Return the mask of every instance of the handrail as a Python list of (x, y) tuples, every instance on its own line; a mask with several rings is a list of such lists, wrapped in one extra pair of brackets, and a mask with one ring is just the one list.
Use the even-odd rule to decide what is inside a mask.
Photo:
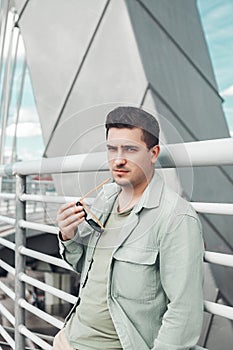
[(39, 345), (41, 349), (47, 350), (51, 350), (52, 348), (52, 346), (51, 346), (46, 342), (23, 325), (20, 325), (19, 328), (19, 332), (26, 337), (32, 340), (35, 344)]
[(15, 325), (15, 318), (3, 304), (0, 304), (0, 313), (4, 315), (13, 326)]
[(4, 192), (0, 193), (0, 198), (4, 199), (15, 200), (16, 196), (15, 194), (9, 193), (2, 193)]
[(0, 238), (0, 244), (1, 244), (6, 247), (12, 250), (15, 250), (15, 243), (12, 242), (8, 240), (1, 237)]
[(2, 336), (10, 346), (13, 349), (15, 349), (15, 341), (13, 339), (6, 331), (3, 327), (4, 326), (0, 325), (0, 333)]
[(216, 214), (229, 215), (233, 215), (233, 203), (216, 203), (198, 202), (190, 202), (190, 203), (197, 212), (201, 213)]
[(19, 279), (22, 281), (34, 286), (55, 296), (72, 304), (75, 304), (78, 298), (66, 292), (60, 290), (36, 279), (29, 276), (24, 273), (22, 273), (19, 275)]
[(24, 299), (20, 298), (18, 304), (19, 302), (19, 306), (32, 313), (57, 328), (60, 329), (64, 326), (64, 322), (61, 321), (34, 306), (29, 303)]
[(233, 308), (229, 306), (223, 305), (216, 303), (208, 301), (204, 301), (205, 312), (206, 311), (212, 314), (227, 318), (231, 320), (233, 320)]
[[(40, 252), (30, 249), (27, 248), (23, 246), (18, 247), (18, 252), (26, 256), (32, 257), (39, 260), (68, 270), (73, 271), (72, 267), (66, 262), (60, 258), (56, 258)], [(12, 250), (15, 250), (15, 243), (11, 242), (4, 238), (0, 237), (0, 244)], [(0, 259), (0, 266), (12, 274), (14, 273), (14, 268)]]
[[(40, 202), (53, 203), (62, 204), (66, 202), (77, 201), (82, 197), (66, 196), (61, 196), (55, 195), (51, 196), (47, 195), (40, 195), (22, 194), (20, 198), (23, 201), (33, 201)], [(85, 198), (85, 201), (88, 205), (92, 203), (94, 199), (95, 198)]]
[(0, 288), (7, 296), (13, 300), (15, 300), (15, 293), (7, 286), (1, 281), (0, 282)]
[(28, 221), (22, 219), (18, 221), (18, 226), (21, 228), (29, 228), (31, 229), (40, 231), (54, 234), (58, 234), (58, 228), (51, 225), (42, 224)]
[(23, 246), (22, 246), (20, 247), (19, 248), (19, 253), (24, 255), (27, 256), (35, 258), (41, 261), (46, 262), (50, 264), (52, 264), (56, 266), (61, 267), (68, 270), (73, 271), (72, 267), (66, 262), (64, 260), (47, 255), (43, 253), (38, 252), (34, 250), (29, 249)]
[(9, 216), (0, 215), (0, 221), (2, 221), (8, 223), (13, 226), (15, 226), (15, 219), (8, 217)]
[[(233, 146), (233, 138), (226, 138), (222, 139), (208, 140), (202, 141), (172, 144), (162, 145), (160, 154), (156, 166), (165, 168), (182, 167), (188, 167), (222, 165), (233, 165), (233, 154), (232, 150)], [(77, 172), (100, 171), (108, 170), (108, 165), (106, 152), (98, 152), (94, 153), (74, 155), (61, 157), (47, 158), (43, 158), (39, 160), (23, 162), (18, 162), (0, 166), (0, 176), (5, 175), (10, 176), (18, 174), (19, 175), (48, 174)]]
[(212, 263), (224, 266), (233, 267), (233, 255), (229, 254), (218, 253), (214, 252), (206, 251), (204, 254), (204, 258), (206, 262)]
[(10, 265), (1, 259), (0, 260), (0, 267), (1, 267), (6, 271), (13, 275), (14, 277), (15, 275), (15, 268)]

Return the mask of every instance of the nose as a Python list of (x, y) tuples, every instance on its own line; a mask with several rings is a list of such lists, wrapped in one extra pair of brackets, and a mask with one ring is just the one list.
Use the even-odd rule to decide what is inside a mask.
[(126, 159), (122, 158), (117, 158), (113, 160), (115, 161), (114, 162), (115, 166), (119, 166), (118, 167), (126, 164)]
[(118, 151), (117, 155), (116, 156), (115, 158), (114, 156), (114, 164), (117, 166), (125, 165), (127, 161), (126, 160), (123, 156), (123, 155), (122, 151)]

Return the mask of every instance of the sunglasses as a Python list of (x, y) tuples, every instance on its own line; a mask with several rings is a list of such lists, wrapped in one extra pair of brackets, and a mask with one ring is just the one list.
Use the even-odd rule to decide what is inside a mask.
[[(110, 180), (110, 178), (108, 178), (93, 189), (91, 190), (87, 193), (80, 199), (76, 202), (76, 206), (82, 206), (85, 214), (85, 219), (88, 224), (95, 230), (100, 233), (101, 233), (104, 231), (104, 227), (103, 225), (95, 215), (85, 203), (83, 203), (83, 199), (85, 198), (97, 190)], [(87, 218), (87, 214), (90, 214), (92, 218), (88, 219)]]
[[(87, 215), (86, 206), (84, 206), (79, 200), (76, 204), (78, 207), (79, 205), (83, 207), (85, 220), (92, 228), (100, 233), (102, 233), (104, 231), (104, 227), (100, 221), (96, 218), (92, 212), (89, 214), (91, 214), (93, 218), (87, 219)], [(94, 219), (95, 217), (95, 221)]]

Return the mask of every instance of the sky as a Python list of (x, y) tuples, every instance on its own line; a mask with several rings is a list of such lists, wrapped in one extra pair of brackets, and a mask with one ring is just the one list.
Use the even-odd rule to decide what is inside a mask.
[(207, 44), (211, 58), (214, 71), (219, 91), (224, 100), (223, 107), (228, 124), (231, 132), (231, 136), (233, 137), (233, 0), (197, 0), (198, 9), (199, 11)]
[[(233, 138), (233, 45), (233, 0), (197, 0), (197, 4), (203, 28), (204, 33), (209, 51), (219, 91), (224, 100), (223, 107), (228, 125)], [(17, 132), (18, 137), (17, 148), (19, 159), (25, 160), (38, 159), (42, 156), (44, 147), (38, 114), (35, 107), (35, 103), (33, 93), (31, 86), (29, 71), (27, 69), (26, 75), (22, 106), (19, 117), (19, 122)], [(15, 127), (15, 117), (16, 113), (13, 100), (11, 110), (11, 114), (6, 131), (6, 144), (5, 153), (9, 157), (11, 153), (13, 138)], [(22, 59), (24, 55), (24, 49), (22, 41), (20, 41), (18, 56), (19, 61), (22, 65)], [(16, 77), (15, 89), (19, 89), (19, 83), (17, 83), (17, 78), (20, 82), (21, 73), (20, 66), (16, 69), (19, 73)]]
[[(27, 68), (25, 76), (24, 87), (20, 112), (19, 115), (19, 122), (17, 128), (17, 153), (19, 160), (23, 160), (25, 161), (33, 159), (40, 159), (43, 153), (44, 146), (43, 142), (41, 129), (32, 88), (29, 71)], [(5, 163), (10, 161), (12, 154), (12, 148), (15, 130), (15, 124), (17, 112), (17, 102), (19, 89), (20, 89), (25, 53), (24, 45), (21, 36), (17, 53), (17, 61), (14, 79), (8, 121), (5, 136), (5, 150), (4, 148)], [(13, 18), (13, 15), (10, 11), (7, 26), (7, 33), (5, 41), (6, 42), (3, 54), (4, 57), (3, 62), (3, 67), (2, 71), (4, 71), (5, 67), (4, 65), (7, 57), (7, 51), (9, 44), (9, 40)], [(1, 74), (1, 78), (0, 85), (2, 90), (4, 74)], [(13, 48), (16, 43), (16, 36), (13, 42)], [(0, 133), (1, 135), (1, 128)]]

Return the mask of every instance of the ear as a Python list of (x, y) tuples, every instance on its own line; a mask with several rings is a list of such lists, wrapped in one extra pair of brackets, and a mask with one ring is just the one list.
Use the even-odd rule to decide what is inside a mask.
[(151, 160), (154, 165), (157, 160), (160, 152), (160, 146), (158, 145), (156, 145), (150, 149), (151, 155)]

